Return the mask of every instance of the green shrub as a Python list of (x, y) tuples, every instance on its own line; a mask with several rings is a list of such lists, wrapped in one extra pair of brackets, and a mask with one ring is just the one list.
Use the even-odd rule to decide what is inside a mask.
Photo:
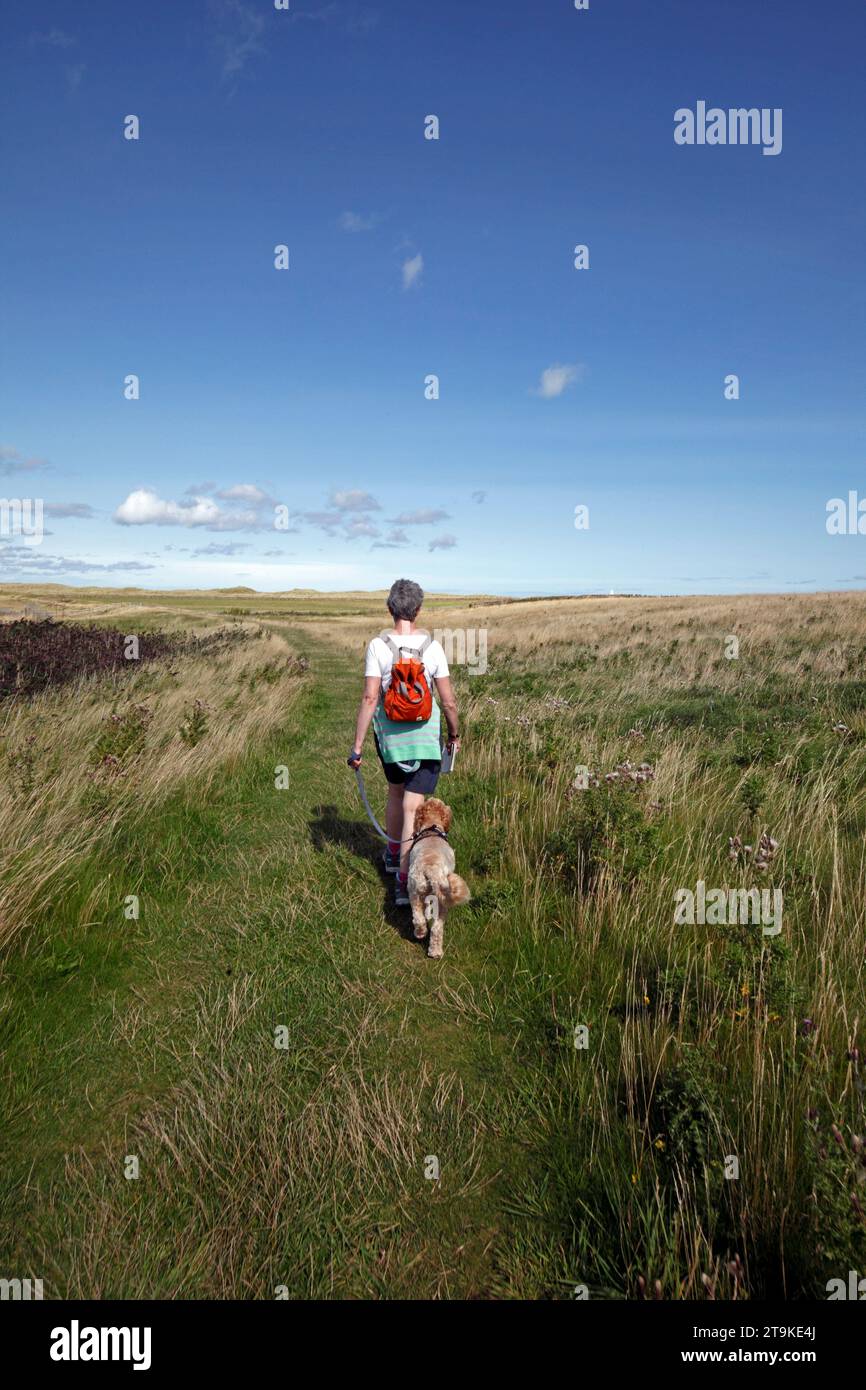
[(763, 780), (758, 774), (754, 774), (745, 779), (741, 789), (740, 796), (741, 803), (749, 815), (756, 816), (762, 807), (765, 793)]
[(137, 703), (128, 705), (120, 711), (114, 710), (99, 733), (94, 748), (94, 760), (98, 763), (122, 763), (143, 749), (147, 731), (152, 720), (153, 712), (148, 706)]
[(180, 737), (187, 746), (194, 747), (200, 742), (207, 732), (208, 726), (207, 720), (206, 707), (200, 700), (196, 699), (191, 706), (187, 706), (184, 722), (180, 730)]
[(657, 825), (647, 819), (640, 789), (610, 782), (576, 792), (570, 801), (568, 822), (545, 843), (544, 852), (554, 872), (577, 883), (582, 890), (590, 889), (604, 868), (616, 875), (622, 885), (631, 884), (648, 866), (659, 852), (659, 830)]

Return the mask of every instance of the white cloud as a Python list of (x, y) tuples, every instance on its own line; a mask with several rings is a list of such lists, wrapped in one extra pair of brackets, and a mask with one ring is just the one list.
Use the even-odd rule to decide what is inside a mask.
[[(203, 496), (193, 496), (187, 501), (164, 500), (151, 488), (142, 488), (132, 491), (114, 512), (113, 520), (118, 524), (132, 526), (152, 524), (159, 525), (175, 525), (190, 528), (202, 527), (213, 531), (268, 530), (273, 528), (273, 516), (259, 506), (258, 498), (251, 509), (230, 510), (222, 509), (214, 499)], [(246, 485), (240, 485), (242, 500), (251, 500), (245, 490)], [(236, 489), (227, 489), (225, 493), (234, 493)]]
[(88, 504), (81, 503), (51, 504), (47, 502), (44, 506), (45, 514), (55, 518), (90, 518), (94, 516), (93, 508)]
[(246, 501), (258, 505), (274, 501), (263, 490), (256, 485), (250, 484), (238, 484), (226, 489), (219, 490), (216, 494), (221, 500), (237, 500)]
[(121, 560), (102, 563), (49, 554), (36, 547), (10, 545), (0, 547), (0, 569), (9, 573), (37, 574), (55, 577), (105, 572), (136, 572), (153, 570), (157, 566), (133, 560)]
[(39, 458), (33, 458), (25, 459), (16, 447), (9, 445), (0, 445), (0, 475), (8, 476), (16, 472), (31, 472), (47, 468), (51, 466), (46, 460)]
[(441, 509), (418, 509), (413, 512), (404, 512), (391, 519), (391, 523), (396, 526), (404, 526), (434, 524), (442, 520), (450, 519), (450, 514)]
[(160, 498), (152, 489), (143, 488), (132, 491), (114, 513), (114, 521), (122, 525), (167, 524), (189, 526), (210, 525), (219, 519), (220, 509), (212, 500), (201, 497), (191, 499), (188, 503), (169, 501)]
[(330, 535), (334, 534), (337, 527), (341, 525), (344, 519), (339, 512), (304, 512), (301, 516), (310, 524), (323, 530)]
[(457, 544), (456, 538), (450, 534), (446, 534), (432, 539), (429, 543), (428, 550), (431, 552), (438, 549), (447, 549), (454, 548)]
[(376, 541), (370, 549), (391, 548), (401, 548), (409, 544), (409, 538), (403, 529), (395, 528), (387, 533), (384, 541)]
[(210, 11), (216, 25), (213, 41), (217, 49), (222, 55), (222, 73), (224, 77), (231, 77), (245, 68), (249, 59), (265, 52), (261, 37), (265, 23), (264, 16), (240, 0), (210, 0)]
[(551, 399), (560, 396), (569, 386), (582, 377), (584, 369), (581, 364), (556, 364), (547, 368), (542, 372), (539, 386), (535, 393), (546, 399)]
[(423, 258), (420, 252), (417, 255), (404, 261), (402, 267), (403, 288), (408, 289), (418, 282), (423, 270)]
[(49, 31), (42, 33), (37, 32), (31, 33), (29, 40), (31, 46), (45, 45), (54, 47), (67, 48), (73, 46), (77, 43), (77, 39), (57, 27), (52, 27)]
[(199, 547), (193, 550), (192, 554), (197, 556), (202, 555), (208, 556), (212, 555), (231, 556), (249, 548), (249, 543), (243, 542), (210, 542), (207, 546)]
[(376, 218), (371, 215), (367, 217), (351, 211), (344, 211), (339, 218), (339, 224), (342, 230), (352, 233), (364, 232), (372, 230), (376, 224)]
[(364, 536), (375, 537), (379, 535), (379, 528), (372, 523), (367, 517), (355, 517), (343, 527), (346, 539), (351, 540)]
[(354, 511), (363, 512), (381, 509), (380, 505), (372, 495), (360, 489), (332, 491), (329, 499), (331, 506), (341, 511)]
[(293, 8), (290, 15), (294, 21), (311, 21), (332, 24), (339, 30), (350, 35), (364, 35), (378, 24), (381, 15), (365, 2), (360, 8), (353, 0), (325, 0), (324, 4), (319, 0), (319, 8), (312, 10)]

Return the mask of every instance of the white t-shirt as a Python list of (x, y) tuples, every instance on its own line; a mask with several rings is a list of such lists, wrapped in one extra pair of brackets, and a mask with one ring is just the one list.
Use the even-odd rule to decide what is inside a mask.
[[(393, 659), (392, 653), (386, 643), (379, 637), (374, 637), (366, 649), (365, 668), (365, 677), (380, 676), (382, 693), (389, 688)], [(436, 679), (449, 676), (449, 669), (445, 653), (440, 643), (433, 639), (423, 655), (423, 663), (428, 678)], [(428, 634), (421, 630), (403, 635), (390, 634), (397, 648), (418, 649)]]

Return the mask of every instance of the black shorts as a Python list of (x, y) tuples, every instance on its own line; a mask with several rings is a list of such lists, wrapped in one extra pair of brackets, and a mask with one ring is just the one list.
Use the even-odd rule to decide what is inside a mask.
[(388, 763), (383, 760), (377, 738), (375, 739), (376, 749), (389, 785), (402, 785), (406, 790), (428, 796), (432, 795), (437, 785), (441, 767), (441, 759), (424, 759), (419, 761), (416, 770), (407, 772), (396, 763)]

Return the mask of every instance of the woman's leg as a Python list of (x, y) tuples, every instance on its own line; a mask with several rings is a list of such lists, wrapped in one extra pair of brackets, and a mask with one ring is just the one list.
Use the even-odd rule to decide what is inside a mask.
[(386, 828), (389, 838), (389, 849), (395, 854), (399, 854), (399, 844), (403, 831), (403, 806), (404, 786), (400, 784), (388, 784), (388, 797), (386, 811)]
[(414, 828), (415, 815), (418, 808), (424, 801), (424, 793), (404, 791), (402, 800), (403, 814), (403, 820), (401, 838), (404, 842), (401, 846), (400, 876), (405, 879), (408, 874), (408, 862)]

